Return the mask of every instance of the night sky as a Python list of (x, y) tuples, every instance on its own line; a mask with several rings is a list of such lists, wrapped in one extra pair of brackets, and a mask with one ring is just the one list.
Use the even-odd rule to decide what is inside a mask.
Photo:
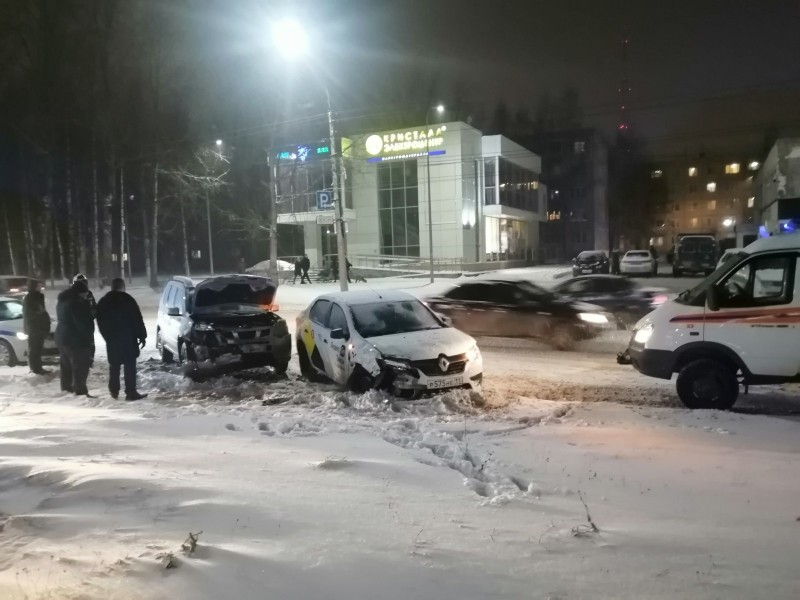
[[(504, 99), (511, 107), (534, 106), (544, 91), (557, 95), (566, 85), (579, 90), (587, 122), (610, 131), (616, 122), (616, 90), (624, 72), (619, 43), (626, 32), (631, 42), (627, 69), (631, 87), (632, 123), (656, 151), (693, 151), (700, 148), (736, 148), (759, 143), (770, 123), (792, 130), (800, 126), (800, 2), (789, 0), (661, 0), (562, 0), (558, 2), (530, 0), (416, 0), (388, 1), (330, 0), (322, 14), (317, 3), (308, 4), (307, 17), (334, 32), (331, 45), (348, 56), (346, 72), (335, 76), (340, 83), (351, 82), (350, 90), (373, 90), (384, 85), (387, 76), (395, 77), (398, 87), (407, 81), (401, 73), (433, 73), (439, 83), (438, 95), (448, 96), (456, 83), (467, 89), (477, 107), (490, 115), (497, 100)], [(347, 99), (357, 104), (358, 93)]]

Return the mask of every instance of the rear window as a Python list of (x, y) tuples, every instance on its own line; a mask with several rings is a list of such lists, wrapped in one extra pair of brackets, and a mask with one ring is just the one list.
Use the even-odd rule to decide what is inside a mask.
[(646, 258), (650, 257), (650, 253), (646, 251), (631, 251), (626, 254), (626, 257), (635, 258)]
[(3, 289), (7, 290), (16, 289), (21, 291), (27, 288), (29, 280), (28, 278), (13, 277), (11, 278), (3, 279), (0, 283)]
[(441, 324), (423, 304), (416, 300), (375, 303), (351, 306), (351, 311), (355, 328), (362, 337), (367, 338), (441, 328)]

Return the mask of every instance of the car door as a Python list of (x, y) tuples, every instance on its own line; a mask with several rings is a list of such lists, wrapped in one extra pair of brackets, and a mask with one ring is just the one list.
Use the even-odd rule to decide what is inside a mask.
[(162, 343), (168, 350), (175, 352), (174, 327), (173, 319), (168, 314), (169, 307), (172, 305), (172, 299), (177, 291), (174, 283), (168, 283), (163, 293), (159, 309), (159, 324)]
[(767, 255), (754, 256), (742, 263), (716, 286), (719, 293), (719, 311), (711, 311), (706, 307), (705, 312), (703, 338), (706, 342), (719, 343), (733, 350), (745, 363), (753, 374), (772, 376), (794, 376), (800, 368), (800, 309), (797, 289), (799, 282), (797, 253), (776, 253)]
[(309, 318), (303, 326), (302, 339), (312, 365), (318, 370), (332, 377), (332, 371), (329, 367), (328, 358), (325, 347), (329, 342), (328, 327), (330, 314), (333, 302), (325, 299), (320, 299), (313, 304), (309, 312)]
[(453, 327), (473, 335), (482, 335), (490, 331), (487, 322), (489, 316), (487, 310), (488, 283), (476, 282), (457, 286), (445, 294), (445, 303), (435, 304), (434, 310), (444, 312), (452, 321)]
[(484, 292), (484, 301), (481, 309), (484, 334), (501, 337), (526, 337), (531, 336), (536, 313), (535, 307), (525, 302), (524, 296), (513, 284), (502, 282), (494, 282), (486, 285)]
[[(342, 384), (346, 383), (350, 374), (347, 357), (347, 347), (350, 336), (350, 326), (347, 319), (344, 307), (338, 303), (333, 303), (330, 311), (327, 328), (321, 330), (323, 337), (320, 349), (323, 359), (328, 369), (329, 376), (336, 382)], [(342, 330), (344, 338), (339, 339), (332, 339), (331, 332), (335, 330)]]

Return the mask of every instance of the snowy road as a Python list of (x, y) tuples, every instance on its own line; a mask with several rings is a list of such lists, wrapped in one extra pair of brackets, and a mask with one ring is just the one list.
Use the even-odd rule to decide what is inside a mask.
[[(800, 392), (790, 387), (744, 397), (739, 412), (687, 411), (678, 405), (671, 383), (644, 378), (613, 360), (628, 334), (612, 333), (564, 354), (527, 341), (480, 339), (486, 366), (486, 406), (475, 406), (466, 393), (451, 393), (412, 403), (397, 402), (378, 392), (359, 396), (300, 381), (295, 360), (287, 378), (276, 379), (265, 369), (191, 382), (177, 368), (162, 367), (149, 346), (141, 362), (141, 383), (151, 397), (139, 403), (113, 402), (105, 393), (100, 360), (89, 381), (100, 398), (85, 400), (59, 394), (57, 381), (30, 377), (22, 367), (0, 371), (0, 598), (116, 599), (217, 598), (555, 599), (796, 598), (800, 483)], [(202, 531), (195, 553), (180, 551), (189, 532)], [(290, 326), (297, 308), (284, 301)], [(162, 568), (171, 553), (178, 568)], [(152, 325), (153, 303), (143, 302)]]

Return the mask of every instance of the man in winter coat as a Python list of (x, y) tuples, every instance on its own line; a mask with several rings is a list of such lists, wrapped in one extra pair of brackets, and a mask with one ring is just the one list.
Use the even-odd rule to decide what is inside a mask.
[(112, 282), (110, 291), (98, 302), (98, 327), (102, 336), (106, 340), (109, 365), (109, 390), (113, 398), (117, 399), (120, 389), (120, 366), (124, 367), (124, 373), (126, 400), (138, 400), (146, 397), (146, 394), (140, 394), (136, 388), (136, 360), (140, 353), (140, 347), (144, 349), (147, 334), (141, 312), (134, 298), (126, 293), (124, 279), (116, 278)]
[(38, 375), (42, 375), (50, 372), (42, 368), (42, 353), (44, 342), (50, 332), (51, 320), (45, 306), (45, 299), (42, 290), (42, 283), (37, 280), (30, 280), (28, 286), (28, 292), (23, 301), (23, 323), (24, 331), (28, 336), (28, 364), (31, 372)]
[(88, 286), (85, 280), (76, 279), (71, 287), (59, 294), (57, 308), (56, 342), (59, 347), (61, 390), (79, 395), (89, 396), (86, 384), (94, 353), (94, 319)]
[(293, 284), (295, 284), (297, 276), (301, 276), (301, 284), (303, 283), (302, 274), (302, 260), (298, 257), (294, 263), (294, 273)]
[(301, 285), (306, 281), (311, 285), (311, 281), (309, 276), (310, 262), (308, 256), (304, 254), (301, 260), (302, 275), (301, 280)]

